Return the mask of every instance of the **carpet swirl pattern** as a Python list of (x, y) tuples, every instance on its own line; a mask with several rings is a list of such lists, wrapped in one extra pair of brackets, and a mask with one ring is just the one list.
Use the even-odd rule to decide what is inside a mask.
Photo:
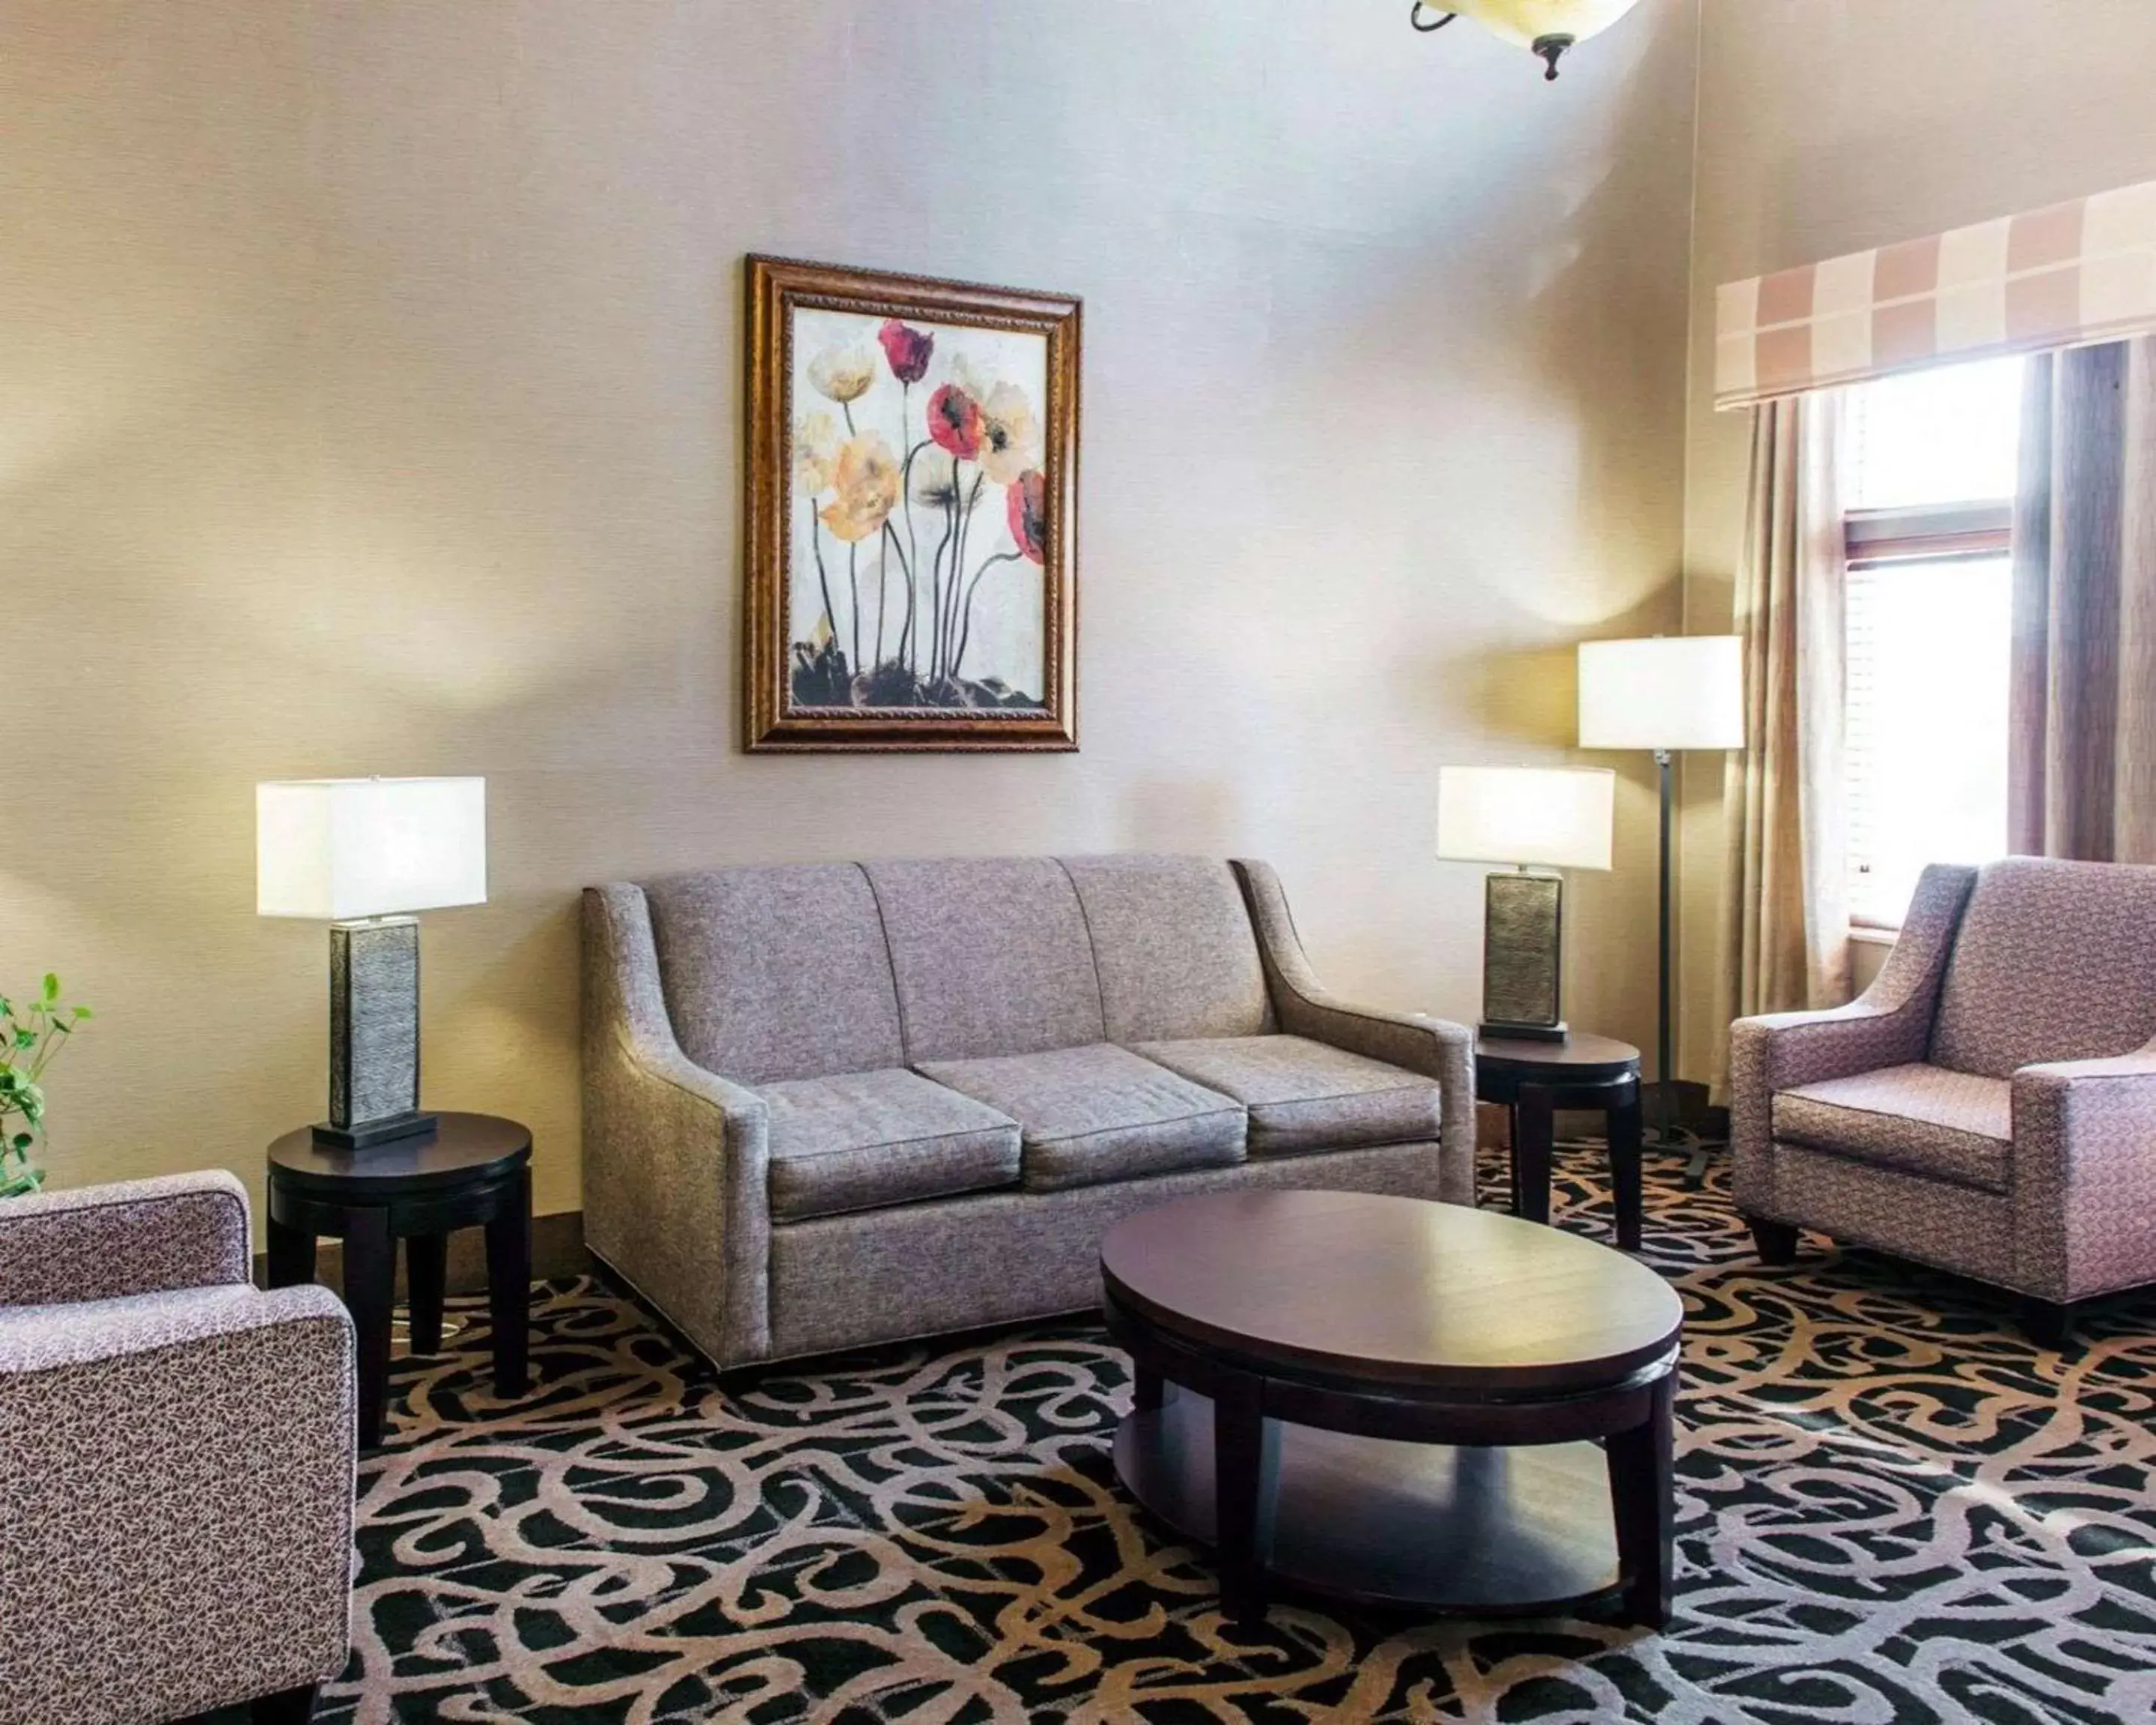
[[(1680, 1411), (1677, 1617), (1662, 1636), (1584, 1622), (1434, 1623), (1291, 1601), (1259, 1630), (1223, 1622), (1206, 1558), (1148, 1519), (1116, 1486), (1107, 1448), (1129, 1394), (1127, 1362), (1089, 1321), (858, 1357), (726, 1394), (633, 1306), (587, 1281), (539, 1291), (532, 1395), (505, 1407), (487, 1389), (484, 1302), (451, 1302), (465, 1327), (440, 1358), (400, 1363), (391, 1445), (362, 1461), (354, 1659), (318, 1716), (330, 1721), (752, 1722), (1329, 1720), (1845, 1722), (1853, 1725), (2156, 1718), (2156, 1301), (2101, 1309), (2063, 1356), (2025, 1343), (2004, 1301), (1943, 1277), (1813, 1242), (1794, 1271), (1758, 1266), (1718, 1178), (1691, 1189), (1673, 1161), (1650, 1167), (1648, 1258), (1683, 1291), (1690, 1311)], [(1591, 1153), (1560, 1158), (1560, 1222), (1606, 1239), (1609, 1198)]]

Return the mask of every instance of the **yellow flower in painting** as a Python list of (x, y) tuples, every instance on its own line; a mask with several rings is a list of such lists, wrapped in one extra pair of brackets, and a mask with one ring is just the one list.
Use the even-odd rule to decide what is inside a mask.
[(1041, 465), (1040, 429), (1024, 391), (1009, 382), (998, 382), (983, 402), (979, 461), (990, 480), (1007, 486), (1015, 483), (1028, 471)]
[(900, 498), (901, 466), (889, 444), (880, 434), (870, 432), (852, 438), (840, 449), (833, 471), (837, 498), (820, 511), (819, 517), (837, 538), (850, 544), (872, 539), (881, 529)]
[(818, 411), (807, 413), (798, 422), (794, 432), (794, 462), (797, 489), (803, 495), (815, 496), (833, 488), (841, 441), (838, 424), (827, 413)]
[(875, 381), (876, 367), (875, 356), (866, 347), (842, 348), (834, 347), (825, 350), (811, 360), (808, 367), (808, 380), (819, 392), (834, 402), (842, 405), (852, 403), (867, 392)]

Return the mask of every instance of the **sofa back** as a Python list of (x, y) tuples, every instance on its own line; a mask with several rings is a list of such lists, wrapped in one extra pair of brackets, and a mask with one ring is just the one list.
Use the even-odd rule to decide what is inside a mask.
[(749, 1085), (904, 1065), (913, 1062), (1024, 1054), (1087, 1044), (1260, 1034), (1275, 1022), (1255, 937), (1237, 877), (1225, 861), (1186, 857), (1123, 855), (1075, 858), (962, 859), (719, 869), (646, 883), (656, 967), (677, 1041), (696, 1065)]
[(899, 1009), (877, 903), (860, 868), (844, 865), (721, 868), (646, 883), (654, 957), (668, 1014), (683, 1053), (704, 1069), (749, 1085), (904, 1065)]
[(2156, 1039), (2156, 867), (2014, 857), (1982, 868), (1962, 918), (1934, 1023), (1931, 1060), (1952, 1070), (2004, 1078), (2026, 1064), (2123, 1055)]

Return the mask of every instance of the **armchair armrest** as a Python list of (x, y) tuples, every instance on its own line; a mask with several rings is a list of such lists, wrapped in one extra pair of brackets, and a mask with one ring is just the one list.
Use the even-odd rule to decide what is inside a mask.
[(1961, 916), (1976, 880), (1975, 870), (1934, 865), (1923, 870), (1899, 937), (1881, 971), (1861, 998), (1848, 1005), (1821, 1011), (1786, 1013), (1738, 1019), (1730, 1030), (1731, 1140), (1738, 1203), (1748, 1212), (1772, 1216), (1771, 1100), (1776, 1091), (1922, 1060), (1928, 1046), (1938, 996)]
[(1242, 884), (1279, 1021), (1283, 1030), (1421, 1074), (1437, 1081), (1440, 1094), (1440, 1196), (1448, 1202), (1473, 1204), (1476, 1123), (1473, 1031), (1450, 1021), (1366, 1008), (1349, 1004), (1322, 987), (1307, 958), (1276, 871), (1265, 862), (1238, 860), (1233, 865)]
[(2035, 1065), (2020, 1069), (2011, 1079), (2016, 1278), (2025, 1291), (2060, 1305), (2156, 1280), (2156, 1042), (2125, 1056)]
[(352, 1322), (334, 1294), (313, 1286), (264, 1294), (244, 1286), (222, 1286), (0, 1311), (0, 1443), (18, 1462), (0, 1473), (9, 1605), (8, 1659), (0, 1662), (0, 1718), (52, 1720), (183, 1717), (334, 1676), (346, 1661), (356, 1438)]
[(632, 885), (588, 889), (584, 901), (583, 1081), (586, 1238), (593, 1251), (655, 1303), (713, 1363), (724, 1368), (766, 1357), (770, 1351), (769, 1293), (768, 1123), (766, 1103), (747, 1088), (698, 1066), (680, 1049), (665, 1002), (644, 894)]
[(246, 1283), (251, 1271), (251, 1230), (245, 1189), (233, 1175), (219, 1170), (31, 1195), (0, 1204), (0, 1307), (98, 1300), (175, 1289)]

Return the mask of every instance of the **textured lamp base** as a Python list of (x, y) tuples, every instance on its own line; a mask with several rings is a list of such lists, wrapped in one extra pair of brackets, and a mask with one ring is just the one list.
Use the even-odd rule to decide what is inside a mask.
[(350, 1150), (430, 1135), (436, 1130), (436, 1117), (419, 1110), (419, 927), (414, 917), (397, 916), (331, 925), (330, 1118), (313, 1129), (316, 1142)]
[(439, 1117), (431, 1112), (418, 1111), (368, 1122), (351, 1128), (340, 1128), (329, 1122), (318, 1122), (311, 1128), (314, 1142), (326, 1147), (349, 1150), (364, 1149), (383, 1143), (434, 1136), (439, 1128)]
[(1568, 1034), (1559, 1009), (1563, 880), (1558, 876), (1522, 873), (1489, 875), (1486, 885), (1483, 1035), (1561, 1043)]
[(1561, 1022), (1553, 1025), (1509, 1024), (1485, 1019), (1478, 1026), (1478, 1035), (1486, 1039), (1521, 1040), (1560, 1044), (1569, 1040), (1568, 1025)]

